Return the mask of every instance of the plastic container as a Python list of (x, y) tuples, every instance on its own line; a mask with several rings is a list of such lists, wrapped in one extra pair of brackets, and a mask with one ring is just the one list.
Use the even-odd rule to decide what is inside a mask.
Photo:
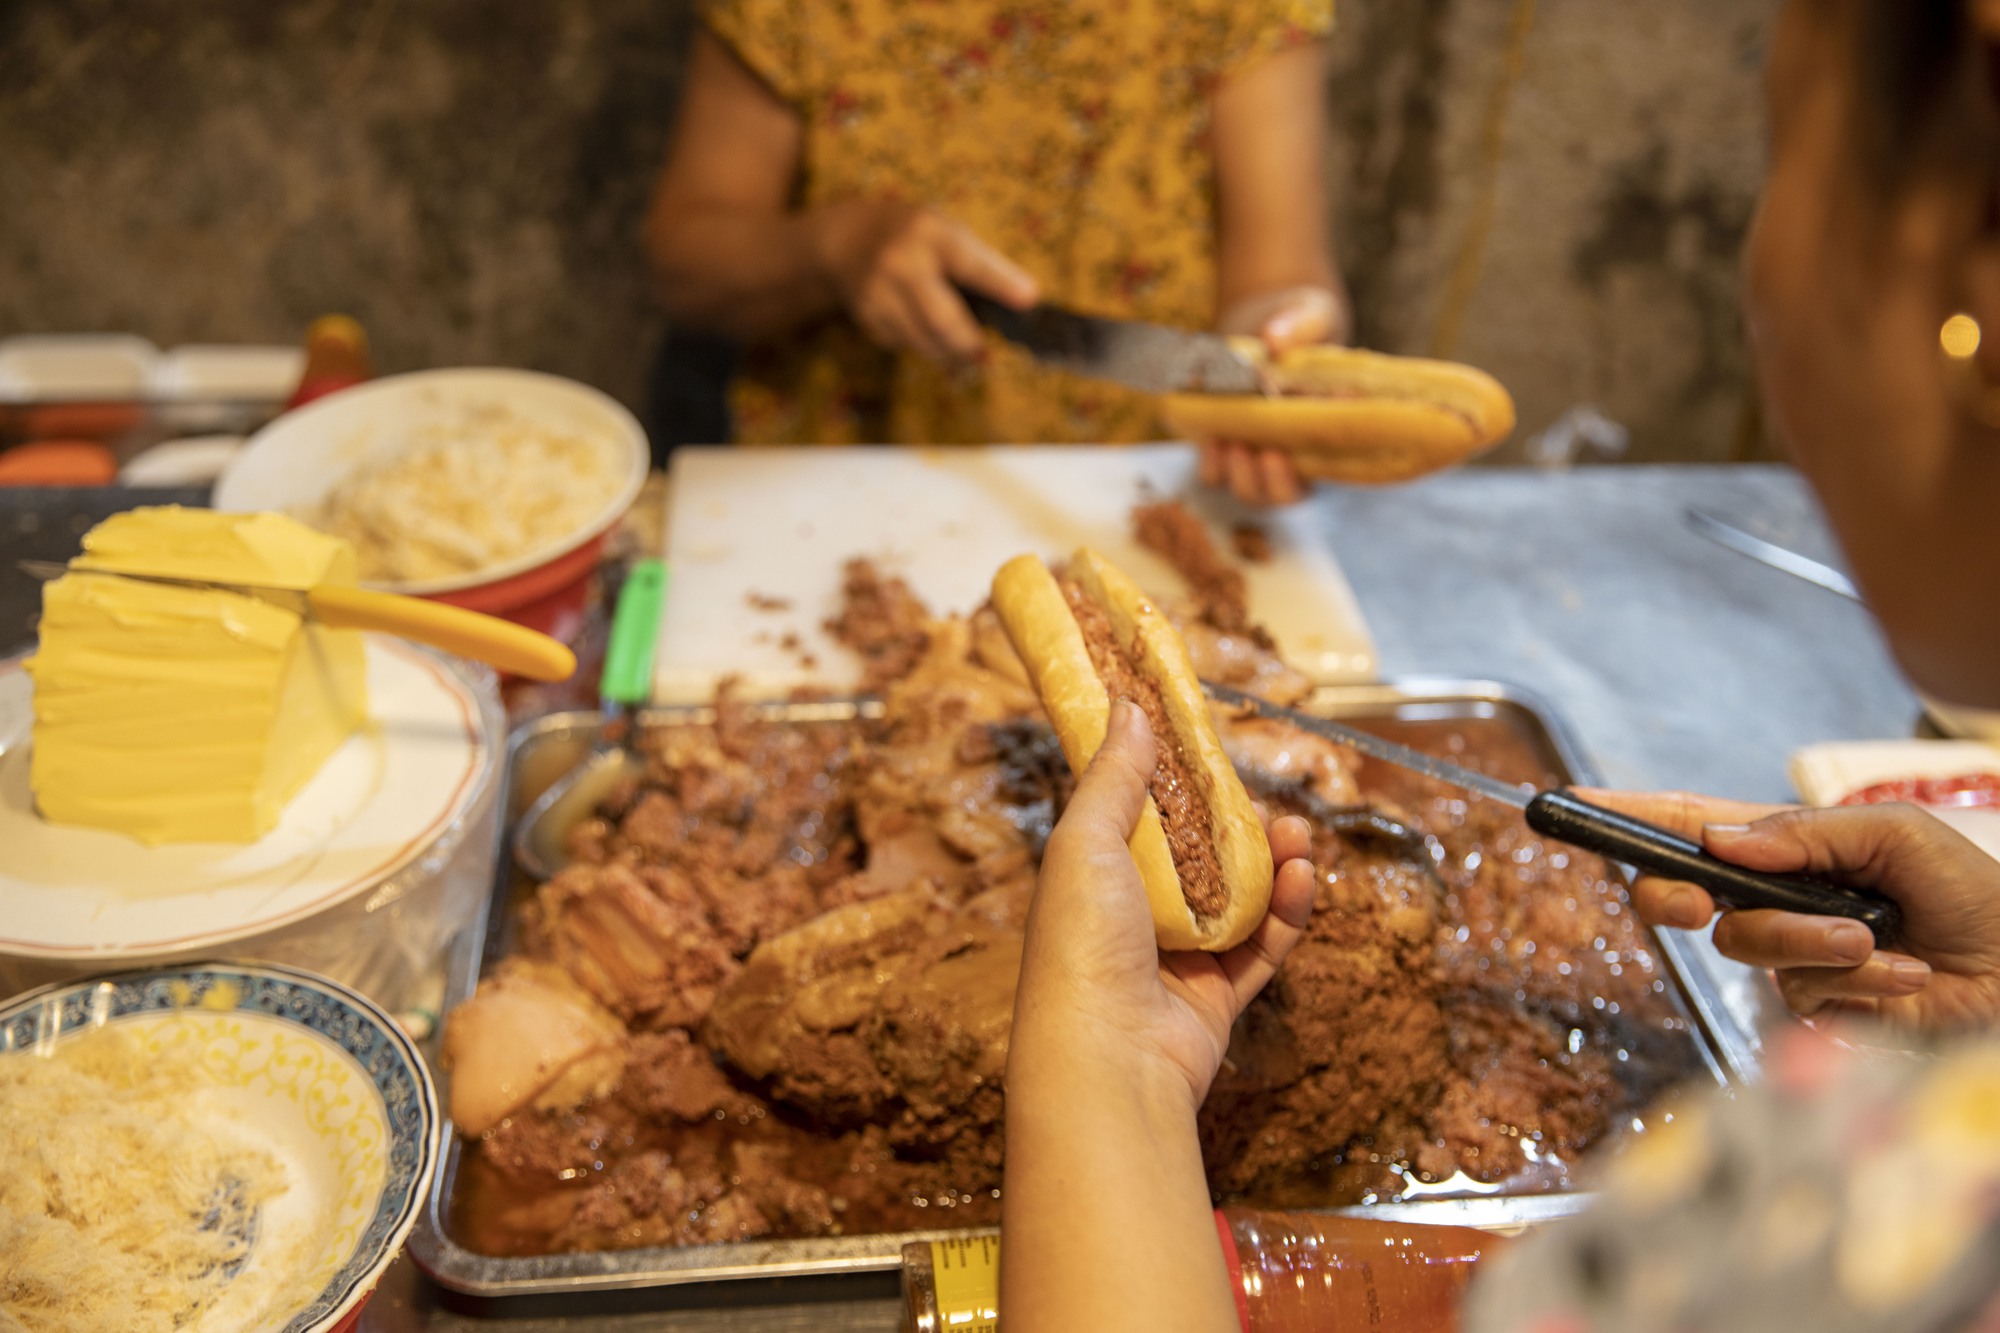
[(174, 347), (159, 358), (152, 384), (153, 396), (165, 400), (252, 400), (282, 402), (298, 382), (305, 364), (305, 350), (298, 346), (190, 344)]
[(160, 352), (149, 340), (130, 335), (31, 335), (0, 339), (0, 402), (85, 402), (138, 400), (148, 395), (157, 373)]
[(1497, 1236), (1469, 1228), (1380, 1221), (1324, 1214), (1231, 1209), (1216, 1214), (1241, 1320), (1246, 1333), (1299, 1333), (1322, 1329), (1390, 1329), (1400, 1333), (1456, 1333), (1464, 1294), (1479, 1261), (1505, 1243)]
[[(1229, 1208), (1214, 1213), (1242, 1329), (1247, 1333), (1308, 1333), (1312, 1330), (1392, 1330), (1396, 1333), (1456, 1333), (1465, 1290), (1480, 1260), (1504, 1243), (1498, 1236), (1469, 1228), (1379, 1221), (1328, 1214)], [(910, 1243), (902, 1250), (906, 1333), (999, 1333), (999, 1238), (989, 1233)]]
[[(409, 659), (433, 664), (471, 712), (465, 723), (482, 738), (476, 757), (445, 817), (389, 869), (343, 889), (329, 902), (263, 929), (218, 933), (214, 922), (189, 915), (188, 929), (206, 932), (180, 946), (125, 945), (62, 958), (43, 951), (0, 949), (0, 999), (37, 986), (122, 967), (161, 966), (209, 956), (281, 964), (316, 972), (357, 990), (398, 1017), (419, 1038), (440, 1013), (450, 959), (465, 946), (490, 891), (500, 849), (499, 770), (504, 757), (505, 722), (493, 673), (483, 666), (411, 646), (401, 650)], [(25, 737), (3, 734), (10, 712), (0, 708), (0, 750)]]
[(151, 421), (145, 402), (161, 356), (151, 342), (133, 335), (25, 335), (0, 340), (0, 445), (41, 440), (95, 441), (123, 454), (144, 441)]

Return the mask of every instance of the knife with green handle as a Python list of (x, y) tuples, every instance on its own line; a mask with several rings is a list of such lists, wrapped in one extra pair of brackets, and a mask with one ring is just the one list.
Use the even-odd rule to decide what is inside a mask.
[(652, 670), (667, 583), (667, 570), (663, 560), (651, 559), (636, 562), (628, 572), (615, 607), (599, 691), (602, 700), (629, 706), (641, 705), (650, 699)]
[(629, 570), (615, 606), (600, 681), (602, 719), (596, 745), (575, 767), (558, 779), (523, 812), (516, 825), (511, 846), (515, 860), (533, 879), (548, 879), (569, 861), (564, 835), (627, 776), (643, 771), (643, 759), (630, 745), (629, 713), (650, 700), (652, 670), (668, 577), (663, 560), (637, 561)]

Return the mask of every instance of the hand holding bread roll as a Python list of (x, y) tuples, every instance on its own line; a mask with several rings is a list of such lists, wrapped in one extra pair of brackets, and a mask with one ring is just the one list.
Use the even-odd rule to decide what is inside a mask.
[(1033, 555), (1018, 556), (1000, 569), (991, 586), (995, 609), (1040, 696), (1072, 769), (1081, 774), (1103, 743), (1112, 699), (1128, 698), (1146, 713), (1156, 740), (1156, 764), (1147, 805), (1130, 845), (1150, 902), (1159, 945), (1167, 950), (1225, 951), (1246, 940), (1268, 911), (1274, 867), (1263, 825), (1217, 736), (1196, 673), (1178, 633), (1125, 574), (1094, 551), (1079, 550), (1060, 579)]
[(1174, 394), (1163, 399), (1165, 421), (1174, 432), (1196, 440), (1231, 440), (1259, 448), (1283, 448), (1305, 478), (1382, 485), (1405, 480), (1460, 463), (1506, 438), (1516, 424), (1512, 399), (1498, 382), (1482, 371), (1456, 363), (1324, 345), (1293, 347), (1273, 356), (1259, 339), (1230, 339), (1241, 356), (1260, 368), (1270, 391), (1268, 395)]

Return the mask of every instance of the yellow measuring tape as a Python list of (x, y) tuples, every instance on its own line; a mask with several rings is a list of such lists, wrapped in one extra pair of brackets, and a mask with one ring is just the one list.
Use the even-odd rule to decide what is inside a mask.
[(998, 1333), (998, 1237), (988, 1236), (952, 1237), (930, 1242), (931, 1255), (941, 1333)]

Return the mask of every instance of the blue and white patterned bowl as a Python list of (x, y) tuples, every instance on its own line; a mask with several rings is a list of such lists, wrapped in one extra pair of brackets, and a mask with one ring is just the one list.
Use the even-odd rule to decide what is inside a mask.
[(316, 1298), (299, 1308), (242, 1311), (242, 1326), (305, 1333), (347, 1328), (415, 1223), (438, 1159), (440, 1116), (433, 1082), (414, 1044), (379, 1008), (355, 991), (311, 973), (271, 965), (211, 963), (118, 973), (41, 988), (0, 1006), (0, 1053), (49, 1051), (84, 1031), (113, 1024), (138, 1039), (146, 1053), (191, 1051), (218, 1080), (221, 1096), (286, 1168), (289, 1188), (258, 1210), (253, 1248), (236, 1281), (257, 1272), (260, 1261), (298, 1267), (324, 1281)]

